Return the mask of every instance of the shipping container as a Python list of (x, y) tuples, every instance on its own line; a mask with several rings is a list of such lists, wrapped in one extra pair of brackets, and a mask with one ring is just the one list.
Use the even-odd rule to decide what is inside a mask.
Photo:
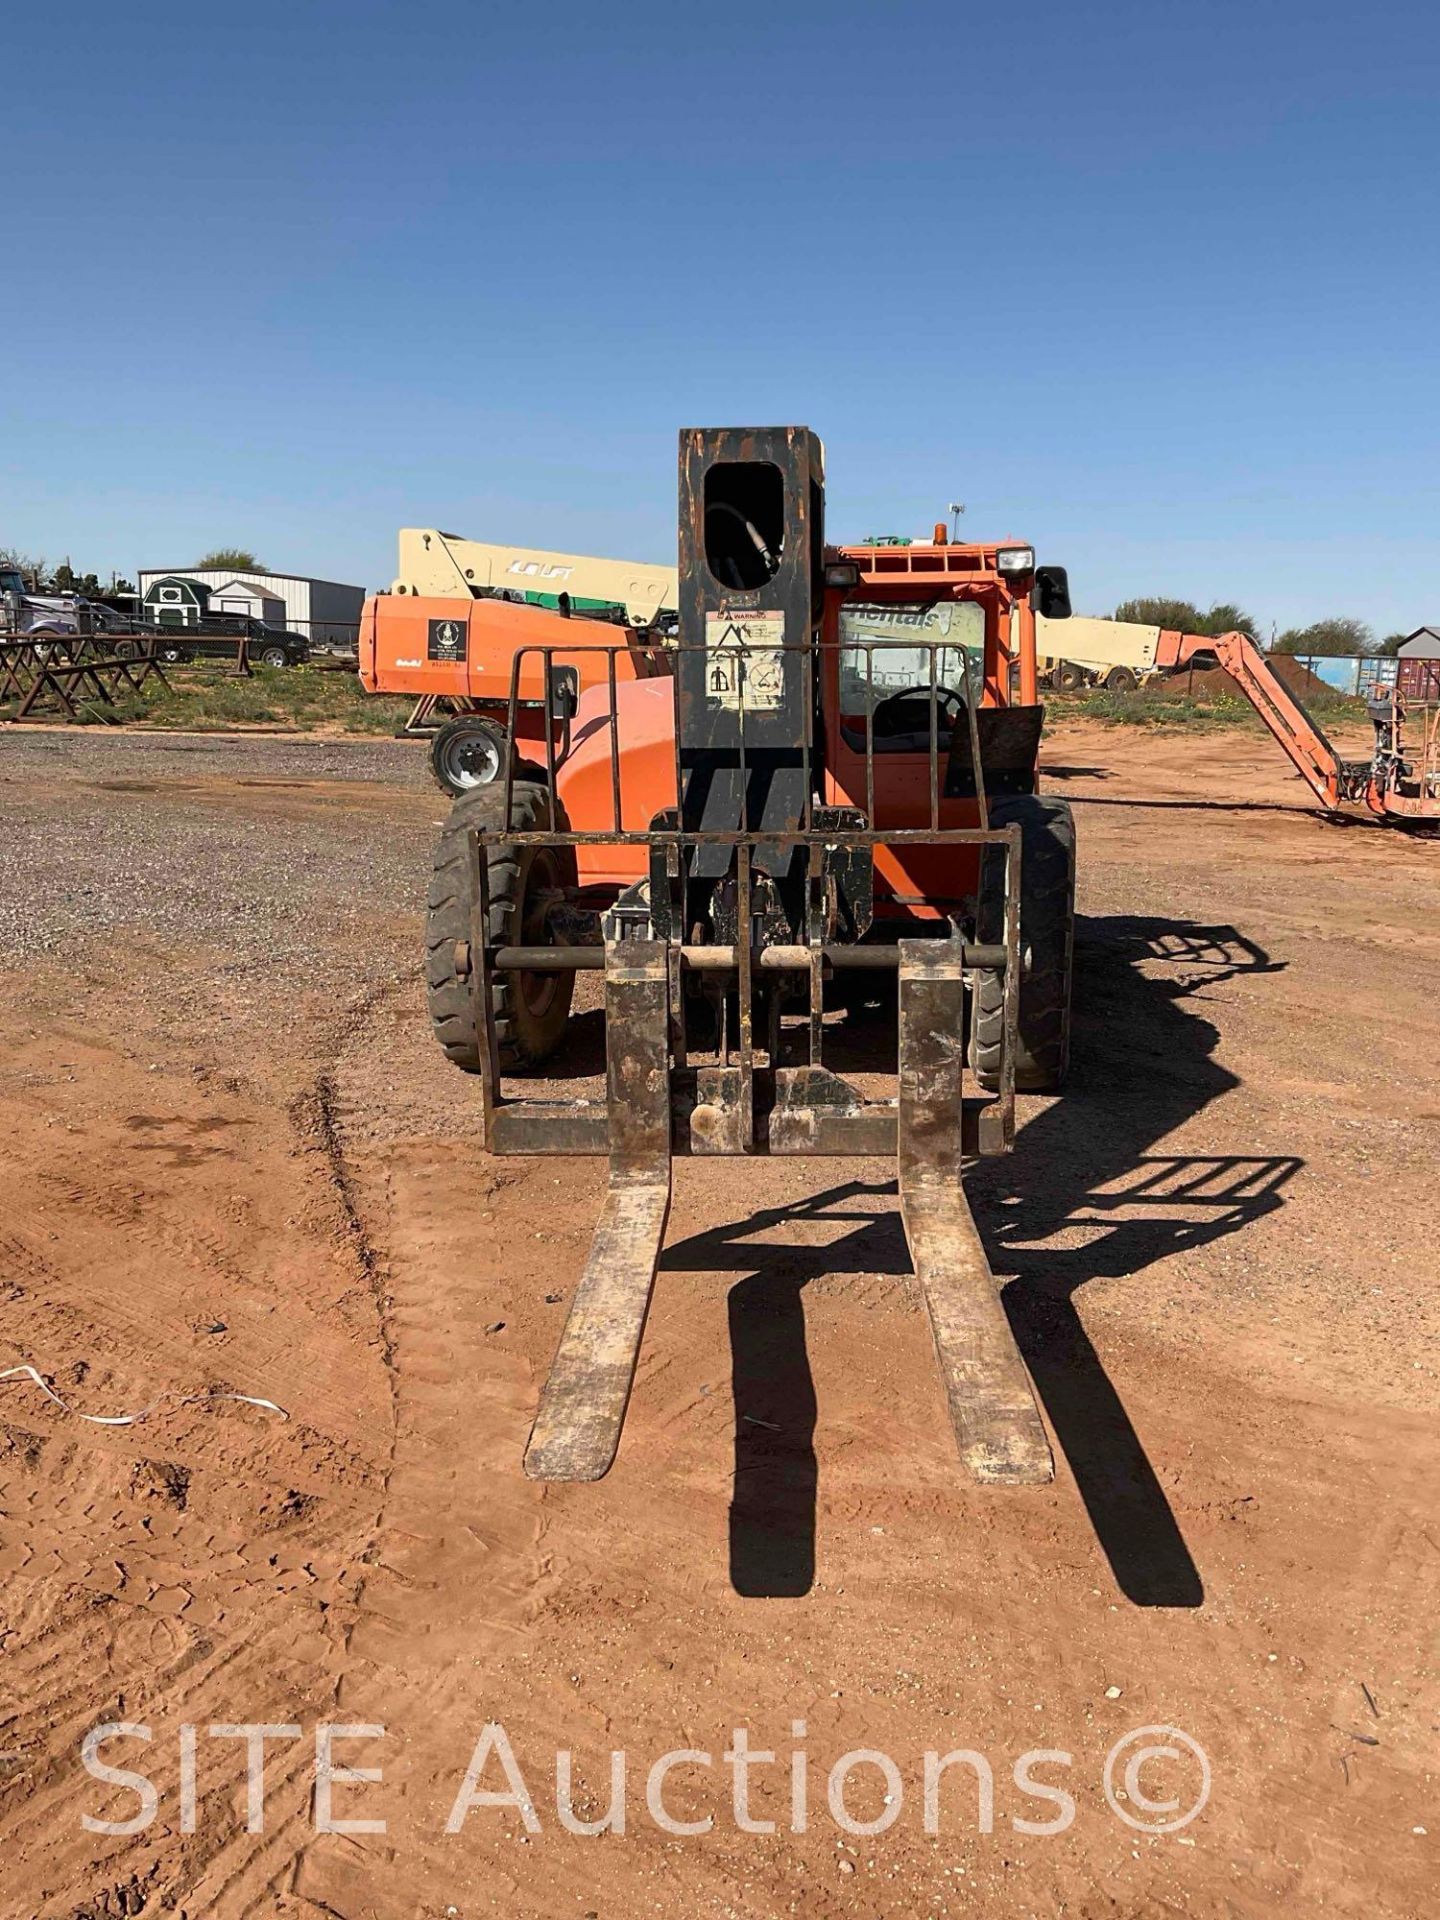
[(1440, 702), (1440, 658), (1409, 657), (1398, 661), (1398, 691), (1403, 702), (1420, 704)]

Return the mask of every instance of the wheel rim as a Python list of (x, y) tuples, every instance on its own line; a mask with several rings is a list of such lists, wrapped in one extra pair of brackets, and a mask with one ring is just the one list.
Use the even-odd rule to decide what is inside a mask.
[(272, 667), (283, 667), (286, 663), (286, 657), (283, 651), (279, 649), (269, 649), (261, 653), (261, 664)]
[(493, 738), (485, 733), (456, 733), (443, 748), (443, 764), (447, 779), (454, 788), (462, 790), (493, 783), (499, 775), (501, 764), (500, 752)]

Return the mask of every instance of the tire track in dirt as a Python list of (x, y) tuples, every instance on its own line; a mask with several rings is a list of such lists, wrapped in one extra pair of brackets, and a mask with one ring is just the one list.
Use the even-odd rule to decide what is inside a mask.
[[(0, 1845), (8, 1862), (3, 1910), (31, 1920), (158, 1911), (235, 1916), (272, 1913), (307, 1831), (313, 1746), (271, 1750), (263, 1838), (245, 1832), (240, 1754), (202, 1742), (203, 1820), (194, 1836), (178, 1831), (176, 1756), (179, 1726), (278, 1718), (311, 1721), (332, 1713), (348, 1630), (381, 1507), (394, 1421), (357, 1396), (378, 1317), (362, 1232), (328, 1181), (321, 1099), (274, 1107), (272, 1089), (215, 1077), (207, 1064), (149, 1065), (146, 1040), (116, 1020), (106, 1043), (106, 999), (87, 981), (86, 1023), (64, 1047), (65, 1069), (22, 1040), (0, 1078), (0, 1131), (6, 1139), (7, 1210), (0, 1326), (4, 1364), (34, 1360), (77, 1410), (109, 1413), (147, 1403), (159, 1388), (261, 1390), (291, 1410), (288, 1422), (240, 1405), (168, 1406), (134, 1427), (93, 1427), (9, 1382), (0, 1439)], [(136, 1836), (90, 1835), (79, 1815), (127, 1818), (135, 1800), (87, 1779), (78, 1763), (83, 1734), (106, 1719), (149, 1724), (154, 1742), (116, 1755), (117, 1764), (144, 1765), (162, 1794), (158, 1820)], [(365, 995), (348, 1009), (341, 1031), (365, 1026)]]
[[(682, 1727), (731, 1710), (753, 1685), (751, 1635), (714, 1632), (738, 1604), (723, 1573), (732, 1416), (724, 1388), (724, 1293), (708, 1275), (670, 1274), (636, 1392), (634, 1458), (674, 1435), (664, 1457), (665, 1492), (652, 1511), (633, 1471), (597, 1488), (544, 1488), (526, 1480), (519, 1467), (542, 1367), (547, 1366), (603, 1190), (603, 1164), (491, 1161), (480, 1148), (477, 1090), (437, 1062), (423, 1008), (414, 994), (378, 1008), (374, 1030), (335, 1066), (336, 1138), (385, 1278), (397, 1364), (398, 1434), (378, 1552), (351, 1639), (337, 1707), (346, 1720), (385, 1726), (386, 1740), (361, 1762), (384, 1765), (384, 1784), (356, 1794), (354, 1812), (385, 1817), (384, 1835), (312, 1837), (290, 1886), (296, 1914), (375, 1920), (438, 1920), (450, 1911), (549, 1914), (634, 1910), (646, 1883), (674, 1896), (672, 1848), (659, 1831), (638, 1837), (638, 1851), (598, 1864), (595, 1840), (556, 1831), (553, 1754), (573, 1748), (576, 1816), (601, 1817), (608, 1797), (608, 1746), (630, 1737), (630, 1717), (657, 1754), (683, 1741)], [(477, 1737), (491, 1720), (514, 1729), (538, 1800), (550, 1796), (543, 1837), (531, 1837), (514, 1817), (473, 1815), (459, 1837), (444, 1829)], [(791, 1868), (755, 1862), (742, 1842), (687, 1861), (686, 1910), (709, 1914), (770, 1911)], [(823, 1683), (807, 1671), (801, 1700), (819, 1706)], [(563, 1513), (566, 1545), (558, 1551), (547, 1524)], [(704, 1533), (698, 1555), (686, 1528)]]
[[(681, 1199), (673, 1248), (636, 1389), (625, 1470), (598, 1487), (539, 1489), (518, 1470), (537, 1385), (561, 1321), (561, 1290), (577, 1276), (605, 1174), (592, 1166), (549, 1163), (488, 1161), (480, 1150), (475, 1094), (437, 1065), (421, 1008), (397, 998), (335, 1066), (335, 1133), (390, 1296), (400, 1421), (377, 1562), (368, 1578), (337, 1702), (345, 1719), (385, 1726), (385, 1742), (362, 1760), (384, 1765), (384, 1784), (356, 1793), (354, 1813), (384, 1815), (384, 1835), (312, 1838), (290, 1884), (296, 1912), (365, 1920), (438, 1920), (444, 1913), (629, 1911), (679, 1900), (673, 1842), (633, 1814), (644, 1776), (631, 1785), (632, 1835), (620, 1849), (556, 1830), (553, 1754), (574, 1750), (577, 1815), (604, 1815), (608, 1747), (631, 1744), (645, 1760), (687, 1743), (722, 1751), (732, 1722), (758, 1714), (782, 1734), (796, 1713), (841, 1751), (840, 1697), (881, 1693), (876, 1710), (912, 1729), (926, 1643), (950, 1643), (976, 1596), (949, 1586), (913, 1594), (914, 1617), (879, 1650), (864, 1626), (883, 1585), (871, 1563), (873, 1539), (935, 1506), (941, 1533), (970, 1541), (967, 1560), (984, 1563), (993, 1518), (956, 1476), (913, 1284), (892, 1266), (883, 1168), (838, 1168), (835, 1192), (816, 1200), (809, 1168), (735, 1168)], [(764, 1296), (808, 1280), (826, 1387), (827, 1563), (813, 1595), (788, 1619), (734, 1591), (725, 1557), (739, 1415), (730, 1393), (726, 1279), (757, 1269), (771, 1278), (741, 1295), (764, 1329)], [(754, 1844), (732, 1830), (685, 1854), (683, 1910), (706, 1915), (784, 1912), (809, 1874), (834, 1872), (834, 1838)], [(528, 1836), (512, 1817), (473, 1815), (461, 1837), (443, 1830), (477, 1735), (493, 1719), (522, 1741), (527, 1780), (546, 1807), (543, 1836)], [(686, 1240), (707, 1193), (724, 1220), (766, 1201), (749, 1226)], [(1032, 1545), (1049, 1537), (1057, 1495), (1046, 1489), (1016, 1518)], [(991, 1632), (1030, 1617), (1032, 1595), (1007, 1593), (981, 1612)], [(933, 1484), (918, 1498), (894, 1479), (900, 1456)], [(806, 1911), (848, 1911), (813, 1886)], [(939, 1677), (925, 1688), (934, 1712), (951, 1712)], [(636, 1466), (654, 1461), (654, 1501)], [(564, 1550), (546, 1528), (551, 1513), (562, 1519)], [(903, 1683), (886, 1685), (891, 1662), (904, 1661)], [(756, 1421), (776, 1428), (791, 1406)]]
[[(547, 1591), (541, 1491), (516, 1476), (508, 1450), (529, 1418), (530, 1368), (491, 1339), (484, 1269), (452, 1204), (460, 1166), (493, 1193), (515, 1175), (481, 1168), (474, 1142), (446, 1149), (432, 1137), (410, 1137), (395, 1090), (397, 1060), (425, 1080), (436, 1072), (427, 1056), (416, 1057), (413, 993), (387, 995), (342, 1047), (326, 1084), (327, 1142), (338, 1184), (369, 1248), (385, 1325), (396, 1413), (395, 1440), (382, 1517), (371, 1549), (336, 1703), (338, 1717), (396, 1729), (387, 1749), (385, 1807), (388, 1835), (362, 1841), (313, 1838), (290, 1885), (294, 1896), (328, 1914), (423, 1913), (425, 1849), (405, 1837), (443, 1826), (458, 1751), (454, 1730), (469, 1724), (474, 1673), (501, 1652), (521, 1650)], [(392, 1908), (376, 1888), (376, 1868), (404, 1853), (407, 1894)], [(460, 1739), (460, 1771), (469, 1753)]]

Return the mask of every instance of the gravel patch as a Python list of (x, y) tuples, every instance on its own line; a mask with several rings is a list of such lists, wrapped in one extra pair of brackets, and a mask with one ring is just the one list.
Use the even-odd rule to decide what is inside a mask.
[(130, 778), (268, 777), (307, 780), (350, 780), (397, 785), (440, 796), (426, 770), (424, 745), (421, 741), (346, 737), (148, 733), (131, 730), (59, 730), (0, 727), (0, 791), (11, 781), (27, 784), (73, 776), (89, 779)]
[[(109, 934), (145, 935), (164, 946), (217, 948), (227, 975), (264, 971), (298, 980), (334, 964), (337, 946), (374, 928), (376, 920), (422, 910), (435, 829), (446, 805), (425, 773), (423, 748), (414, 742), (138, 735), (0, 733), (0, 967), (14, 967), (44, 956), (82, 955)], [(259, 788), (253, 810), (228, 785), (249, 780), (293, 784), (302, 803), (309, 783), (354, 782), (368, 789), (352, 815), (341, 805), (306, 805), (298, 818)], [(376, 786), (394, 789), (394, 813), (377, 803)]]

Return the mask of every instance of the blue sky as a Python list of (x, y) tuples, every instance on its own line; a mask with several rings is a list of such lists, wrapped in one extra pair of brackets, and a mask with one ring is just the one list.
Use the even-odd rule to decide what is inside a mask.
[(1069, 565), (1078, 608), (1101, 612), (1132, 592), (1238, 599), (1267, 626), (1350, 612), (1384, 631), (1440, 618), (1437, 186), (1440, 9), (1291, 0), (1024, 6), (687, 5), (227, 4), (80, 4), (19, 8), (7, 27), (4, 159), (11, 263), (0, 331), (0, 544), (103, 569), (186, 563), (209, 543), (244, 543), (280, 570), (388, 584), (400, 524), (438, 524), (475, 537), (651, 559), (673, 554), (675, 436), (680, 425), (805, 421), (827, 441), (831, 535), (923, 529), (961, 498), (972, 537), (1015, 534)]

